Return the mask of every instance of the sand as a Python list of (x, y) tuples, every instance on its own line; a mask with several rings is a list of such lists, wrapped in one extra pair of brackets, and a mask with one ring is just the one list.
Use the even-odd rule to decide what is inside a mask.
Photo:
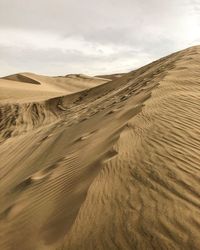
[(199, 69), (200, 57), (200, 47), (196, 46), (168, 56), (136, 70), (118, 77), (91, 78), (81, 75), (71, 75), (57, 79), (24, 73), (19, 77), (15, 75), (0, 80), (0, 205), (0, 250), (31, 250), (35, 249), (50, 250), (136, 249), (200, 249), (200, 174), (199, 169), (200, 125), (200, 73)]
[(80, 75), (69, 75), (62, 77), (63, 76), (57, 77), (51, 77), (33, 74), (34, 73), (20, 73), (0, 78), (0, 102), (6, 102), (6, 103), (10, 101), (12, 103), (17, 101), (26, 102), (44, 100), (54, 97), (64, 96), (64, 95), (82, 91), (82, 90), (94, 87), (109, 81), (111, 79), (107, 79), (95, 77), (91, 77), (79, 74)]

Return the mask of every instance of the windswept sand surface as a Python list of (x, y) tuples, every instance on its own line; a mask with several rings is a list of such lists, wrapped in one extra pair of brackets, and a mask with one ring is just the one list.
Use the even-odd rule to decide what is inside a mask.
[[(166, 57), (120, 77), (107, 76), (107, 80), (98, 78), (93, 79), (80, 75), (68, 75), (61, 80), (26, 73), (9, 77), (0, 80), (0, 214), (0, 250), (52, 250), (107, 250), (112, 249), (123, 250), (136, 249), (140, 250), (163, 249), (200, 249), (200, 79), (200, 47), (193, 47)], [(71, 89), (69, 81), (65, 83), (66, 78), (71, 80)], [(75, 81), (80, 81), (80, 86)]]

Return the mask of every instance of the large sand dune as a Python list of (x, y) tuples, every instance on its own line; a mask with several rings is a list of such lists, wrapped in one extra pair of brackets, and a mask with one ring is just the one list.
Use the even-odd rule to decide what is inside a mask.
[(170, 55), (141, 68), (119, 77), (91, 78), (81, 75), (71, 75), (53, 78), (26, 73), (10, 76), (0, 80), (0, 221), (0, 249), (5, 250), (51, 250), (136, 249), (155, 250), (166, 249), (196, 249), (200, 248), (200, 138), (200, 47), (196, 46)]

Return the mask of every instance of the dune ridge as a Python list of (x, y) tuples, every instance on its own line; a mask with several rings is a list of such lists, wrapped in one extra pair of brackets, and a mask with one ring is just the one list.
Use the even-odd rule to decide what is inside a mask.
[[(17, 249), (25, 250), (40, 249), (180, 249), (198, 249), (199, 243), (198, 235), (200, 223), (198, 217), (200, 212), (198, 155), (200, 142), (198, 138), (199, 110), (199, 86), (200, 77), (198, 69), (200, 58), (200, 47), (193, 47), (168, 56), (136, 70), (118, 77), (109, 77), (102, 82), (84, 90), (79, 89), (74, 93), (66, 92), (63, 88), (55, 94), (50, 92), (40, 100), (37, 92), (30, 97), (35, 101), (28, 101), (22, 97), (9, 101), (3, 97), (0, 103), (0, 160), (0, 205), (0, 243), (0, 249), (6, 250)], [(56, 88), (61, 88), (55, 80), (45, 80), (40, 84)]]

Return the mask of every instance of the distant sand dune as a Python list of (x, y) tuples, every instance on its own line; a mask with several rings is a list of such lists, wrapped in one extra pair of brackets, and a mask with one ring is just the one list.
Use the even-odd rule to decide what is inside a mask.
[(12, 75), (0, 78), (0, 102), (20, 102), (18, 101), (25, 102), (36, 102), (39, 100), (45, 100), (50, 98), (73, 93), (97, 86), (111, 80), (107, 79), (94, 77), (91, 77), (79, 74), (80, 75), (70, 75), (63, 77), (51, 77), (33, 74), (34, 73), (20, 73), (18, 74)]
[[(41, 84), (29, 84), (18, 79), (0, 79), (0, 89), (6, 88), (7, 94), (0, 94), (0, 240), (0, 250), (64, 249), (68, 250), (119, 249), (146, 249), (199, 249), (200, 243), (200, 166), (199, 150), (200, 146), (200, 108), (199, 104), (200, 96), (200, 47), (196, 46), (170, 55), (132, 72), (115, 77), (110, 80), (86, 77), (82, 75), (68, 75), (61, 80), (40, 76), (30, 77)], [(68, 90), (69, 86), (65, 85), (70, 78), (74, 94)], [(87, 87), (83, 90), (74, 83), (74, 79)], [(17, 84), (22, 84), (21, 91), (19, 87), (15, 98), (14, 92)], [(23, 90), (23, 86), (29, 86), (35, 90), (29, 95), (29, 87)], [(46, 96), (41, 94), (47, 88)], [(6, 80), (10, 87), (6, 87)]]

